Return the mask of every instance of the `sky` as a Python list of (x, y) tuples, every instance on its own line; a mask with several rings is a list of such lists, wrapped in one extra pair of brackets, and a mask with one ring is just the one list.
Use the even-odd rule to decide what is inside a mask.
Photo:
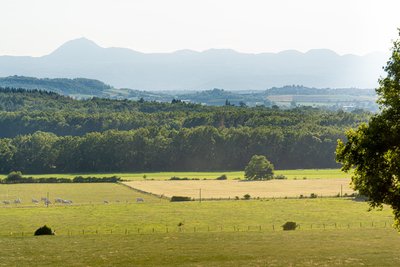
[(203, 51), (212, 48), (225, 48), (248, 53), (275, 52), (292, 49), (304, 52), (321, 48), (330, 49), (340, 54), (351, 54), (364, 55), (371, 52), (380, 51), (385, 52), (390, 49), (392, 40), (397, 38), (397, 29), (400, 25), (400, 0), (236, 0), (14, 0), (0, 0), (0, 55), (21, 55), (40, 56), (48, 54), (68, 40), (84, 37), (94, 41), (102, 47), (124, 47), (143, 52), (169, 52), (185, 49)]

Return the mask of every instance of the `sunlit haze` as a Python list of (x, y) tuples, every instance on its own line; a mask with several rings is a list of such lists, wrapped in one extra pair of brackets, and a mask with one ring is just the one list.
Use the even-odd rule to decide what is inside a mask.
[(289, 0), (276, 0), (272, 1), (254, 0), (239, 1), (225, 0), (171, 0), (167, 1), (159, 0), (87, 0), (83, 1), (73, 0), (3, 0), (0, 4), (0, 30), (1, 34), (0, 55), (24, 55), (39, 56), (48, 54), (66, 41), (84, 36), (104, 47), (124, 47), (143, 52), (169, 52), (182, 49), (201, 51), (212, 48), (227, 48), (249, 53), (274, 52), (290, 49), (295, 49), (303, 52), (317, 48), (324, 48), (333, 50), (340, 54), (356, 54), (361, 55), (376, 51), (387, 51), (391, 46), (391, 40), (397, 37), (396, 27), (400, 27), (400, 17), (397, 12), (400, 8), (400, 1), (392, 0), (371, 1), (359, 0), (307, 0), (303, 1)]

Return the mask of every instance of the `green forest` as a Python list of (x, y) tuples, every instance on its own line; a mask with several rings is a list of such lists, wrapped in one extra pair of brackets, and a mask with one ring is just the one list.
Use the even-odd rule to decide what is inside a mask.
[(334, 154), (338, 139), (344, 140), (344, 130), (366, 121), (372, 114), (359, 110), (351, 112), (322, 110), (310, 107), (299, 107), (291, 109), (281, 109), (277, 107), (215, 106), (205, 106), (174, 100), (170, 103), (149, 102), (142, 99), (138, 101), (97, 98), (78, 100), (52, 92), (9, 88), (0, 88), (0, 173), (6, 173), (16, 170), (26, 173), (95, 172), (151, 171), (188, 171), (243, 170), (253, 155), (265, 155), (277, 169), (318, 168), (338, 167)]

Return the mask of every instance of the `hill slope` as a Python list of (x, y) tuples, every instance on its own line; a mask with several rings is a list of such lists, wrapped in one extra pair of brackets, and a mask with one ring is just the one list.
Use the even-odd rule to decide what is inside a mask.
[(112, 89), (112, 87), (103, 83), (103, 82), (97, 80), (81, 78), (69, 79), (62, 78), (48, 79), (49, 78), (40, 79), (32, 77), (16, 76), (10, 76), (8, 77), (0, 78), (0, 87), (8, 87), (30, 89), (37, 89), (56, 92), (67, 95), (78, 95), (101, 96), (104, 92), (104, 91)]

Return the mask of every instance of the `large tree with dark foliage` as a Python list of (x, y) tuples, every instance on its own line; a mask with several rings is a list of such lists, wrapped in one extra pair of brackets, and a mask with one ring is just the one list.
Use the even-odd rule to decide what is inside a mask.
[(268, 161), (266, 157), (262, 155), (254, 155), (249, 162), (244, 171), (246, 180), (269, 180), (273, 178), (274, 172), (274, 165), (269, 161)]
[(346, 133), (348, 139), (346, 143), (339, 141), (337, 149), (337, 160), (343, 164), (342, 170), (349, 171), (354, 168), (354, 174), (352, 178), (352, 182), (354, 189), (359, 191), (360, 194), (367, 196), (372, 207), (380, 207), (384, 204), (390, 205), (393, 209), (395, 217), (395, 226), (400, 232), (400, 38), (394, 44), (391, 57), (384, 69), (387, 73), (387, 76), (379, 80), (380, 86), (377, 90), (381, 112), (371, 118), (368, 124), (363, 124), (355, 130), (351, 130)]

